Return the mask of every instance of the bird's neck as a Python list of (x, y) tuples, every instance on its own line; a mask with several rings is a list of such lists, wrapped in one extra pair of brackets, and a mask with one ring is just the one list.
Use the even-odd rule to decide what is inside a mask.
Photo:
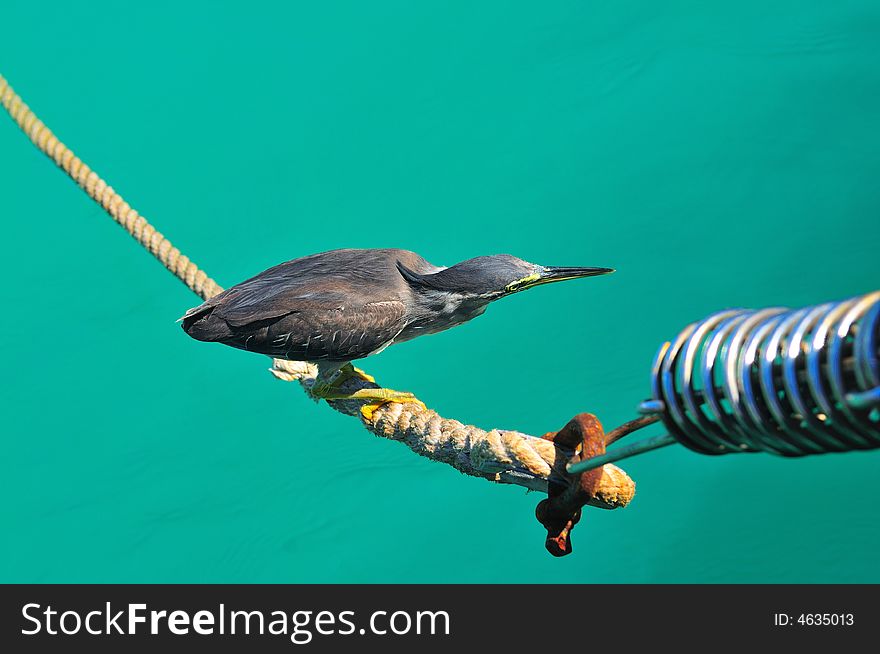
[(407, 332), (412, 332), (405, 335), (413, 337), (419, 334), (434, 333), (462, 324), (482, 314), (485, 310), (488, 303), (482, 298), (460, 294), (429, 291), (422, 291), (419, 311), (411, 317)]

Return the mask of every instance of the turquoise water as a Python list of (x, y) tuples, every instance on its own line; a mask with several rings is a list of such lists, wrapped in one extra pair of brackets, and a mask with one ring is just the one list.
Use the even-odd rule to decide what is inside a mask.
[[(224, 286), (286, 259), (338, 247), (406, 247), (444, 265), (479, 254), (509, 252), (542, 264), (612, 266), (613, 276), (540, 288), (505, 300), (463, 328), (389, 349), (364, 366), (388, 386), (413, 391), (445, 415), (475, 424), (543, 434), (588, 409), (610, 426), (630, 418), (648, 391), (648, 371), (657, 346), (687, 323), (726, 306), (805, 305), (880, 288), (880, 128), (880, 6), (867, 2), (742, 2), (340, 3), (318, 8), (300, 3), (3, 3), (0, 71), (58, 136)], [(5, 118), (0, 117), (0, 186), (4, 234), (3, 442), (0, 580), (40, 582), (879, 582), (878, 452), (785, 460), (761, 454), (710, 458), (672, 447), (626, 463), (639, 491), (626, 510), (589, 511), (574, 533), (575, 554), (561, 561), (547, 556), (533, 510), (540, 496), (470, 478), (366, 433), (354, 421), (311, 403), (297, 388), (272, 380), (263, 357), (191, 341), (174, 321), (197, 300), (132, 241)]]

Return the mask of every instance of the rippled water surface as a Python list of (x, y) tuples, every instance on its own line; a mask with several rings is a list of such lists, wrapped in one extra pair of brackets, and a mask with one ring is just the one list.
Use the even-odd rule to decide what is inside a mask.
[[(615, 266), (614, 276), (545, 287), (507, 299), (462, 328), (390, 349), (364, 366), (389, 386), (413, 391), (444, 414), (486, 427), (514, 428), (537, 434), (560, 427), (577, 411), (592, 410), (609, 426), (629, 419), (648, 391), (648, 372), (656, 347), (690, 321), (729, 306), (805, 305), (880, 288), (880, 9), (875, 2), (557, 2), (260, 4), (128, 3), (41, 3), (4, 2), (0, 70), (56, 133), (221, 284), (229, 285), (288, 258), (337, 247), (406, 246), (443, 265), (480, 254), (509, 252), (542, 264)], [(3, 218), (2, 518), (0, 577), (3, 581), (406, 582), (879, 581), (878, 452), (784, 460), (761, 454), (710, 458), (673, 447), (626, 463), (639, 488), (631, 507), (617, 512), (589, 511), (574, 533), (576, 553), (561, 561), (547, 556), (533, 510), (541, 496), (468, 478), (376, 437), (268, 375), (263, 357), (188, 340), (174, 321), (196, 302), (3, 118), (0, 122), (0, 214)]]

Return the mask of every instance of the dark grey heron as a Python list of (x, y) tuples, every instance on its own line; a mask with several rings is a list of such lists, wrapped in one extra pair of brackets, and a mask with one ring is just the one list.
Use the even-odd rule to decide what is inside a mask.
[(413, 252), (397, 249), (341, 249), (295, 259), (276, 266), (230, 288), (187, 312), (182, 319), (183, 330), (196, 340), (220, 343), (282, 359), (313, 362), (319, 371), (311, 392), (316, 399), (364, 399), (375, 403), (412, 401), (413, 395), (383, 388), (364, 388), (349, 394), (339, 391), (340, 384), (355, 375), (372, 382), (372, 378), (352, 366), (351, 361), (377, 354), (388, 346), (455, 327), (482, 314), (493, 300), (546, 283), (612, 273), (613, 269), (592, 267), (543, 267), (506, 254), (473, 258), (447, 268), (435, 266)]

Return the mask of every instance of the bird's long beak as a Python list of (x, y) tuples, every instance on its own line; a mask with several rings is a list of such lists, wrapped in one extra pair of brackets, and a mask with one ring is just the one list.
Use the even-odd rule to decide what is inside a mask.
[(505, 290), (506, 293), (513, 293), (540, 285), (572, 279), (602, 275), (615, 272), (615, 270), (610, 268), (588, 267), (542, 267), (540, 271), (508, 285)]
[(615, 270), (610, 268), (594, 267), (544, 267), (543, 270), (535, 284), (537, 285), (579, 278), (596, 276), (608, 274), (615, 272)]

